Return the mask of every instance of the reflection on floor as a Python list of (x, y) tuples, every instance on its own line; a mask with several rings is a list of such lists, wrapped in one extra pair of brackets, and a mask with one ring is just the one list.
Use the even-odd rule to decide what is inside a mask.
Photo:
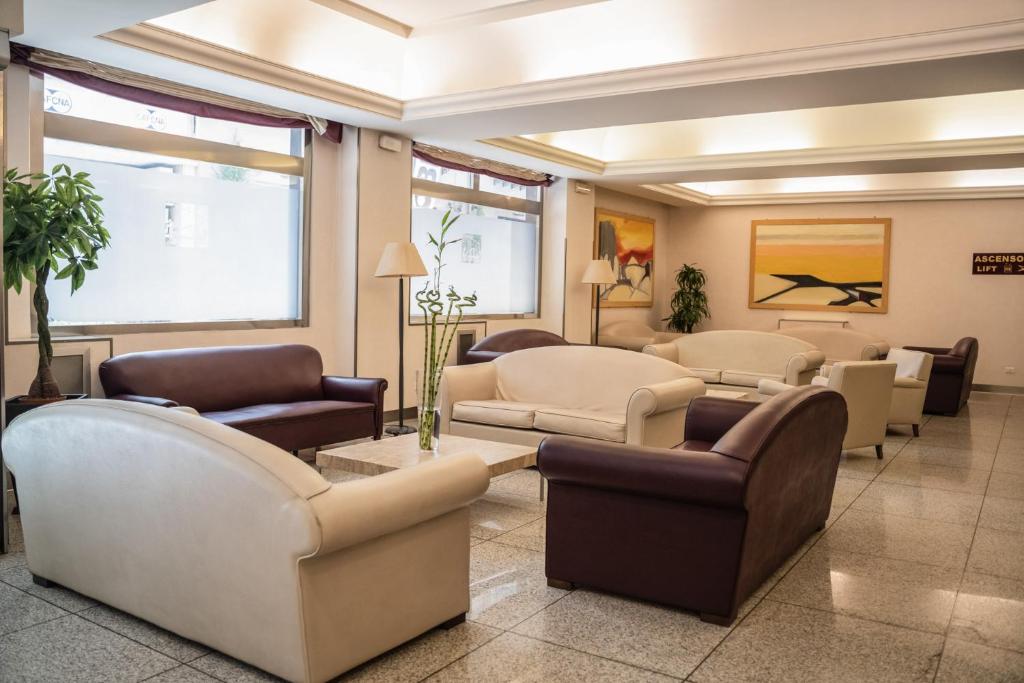
[[(434, 631), (350, 673), (344, 680), (438, 681), (827, 680), (1024, 680), (1024, 397), (977, 393), (959, 418), (931, 417), (917, 440), (896, 432), (889, 437), (883, 462), (869, 448), (844, 454), (827, 529), (813, 538), (745, 605), (734, 628), (704, 624), (693, 614), (584, 590), (568, 592), (547, 587), (543, 571), (545, 504), (537, 500), (537, 472), (518, 472), (496, 479), (486, 497), (472, 507), (472, 608), (468, 622), (448, 632)], [(260, 672), (68, 591), (32, 585), (22, 552), (0, 557), (0, 680), (63, 680), (244, 681), (271, 680)]]

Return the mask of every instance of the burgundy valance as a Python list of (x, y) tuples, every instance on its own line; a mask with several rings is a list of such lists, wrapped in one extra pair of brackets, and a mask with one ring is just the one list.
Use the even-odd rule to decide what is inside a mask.
[[(269, 127), (311, 129), (334, 142), (341, 142), (342, 127), (340, 123), (280, 110), (216, 93), (88, 62), (11, 43), (11, 63), (25, 66), (35, 72), (51, 75), (79, 86), (138, 103), (202, 117)], [(152, 87), (131, 84), (132, 80), (144, 82)]]
[(512, 183), (525, 186), (550, 186), (554, 181), (554, 177), (549, 174), (444, 149), (414, 141), (412, 149), (413, 156), (429, 163), (446, 168), (471, 173), (477, 173)]

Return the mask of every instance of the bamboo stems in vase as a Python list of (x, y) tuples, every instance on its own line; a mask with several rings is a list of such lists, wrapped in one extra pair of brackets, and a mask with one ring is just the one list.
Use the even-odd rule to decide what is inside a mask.
[(442, 218), (439, 235), (428, 234), (428, 242), (434, 249), (432, 274), (414, 297), (425, 319), (425, 331), (423, 371), (418, 374), (417, 380), (419, 445), (421, 450), (437, 452), (439, 440), (439, 413), (437, 400), (442, 372), (458, 327), (464, 315), (464, 309), (475, 307), (477, 300), (476, 293), (466, 296), (459, 295), (450, 284), (446, 292), (441, 292), (441, 275), (444, 251), (447, 247), (461, 240), (447, 240), (449, 230), (459, 217), (449, 209)]

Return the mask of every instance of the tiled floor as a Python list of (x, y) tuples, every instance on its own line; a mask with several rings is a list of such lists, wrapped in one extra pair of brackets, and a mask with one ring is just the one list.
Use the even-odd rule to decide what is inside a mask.
[[(448, 632), (434, 631), (350, 673), (344, 680), (399, 681), (739, 681), (1024, 681), (1024, 398), (978, 393), (960, 416), (929, 418), (919, 439), (892, 433), (881, 463), (870, 449), (844, 454), (827, 531), (815, 536), (748, 601), (732, 629), (708, 625), (690, 613), (584, 590), (568, 592), (547, 587), (543, 570), (545, 505), (537, 500), (537, 473), (523, 471), (500, 478), (473, 508), (470, 621)], [(270, 681), (264, 674), (73, 593), (32, 585), (22, 553), (0, 556), (0, 681)]]

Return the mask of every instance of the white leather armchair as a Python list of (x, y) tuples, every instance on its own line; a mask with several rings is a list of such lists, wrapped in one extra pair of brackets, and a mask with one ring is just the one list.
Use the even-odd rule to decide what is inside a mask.
[(84, 400), (48, 405), (17, 418), (4, 435), (3, 446), (8, 465), (17, 474), (28, 568), (41, 584), (60, 584), (291, 681), (324, 682), (434, 627), (459, 620), (469, 608), (469, 503), (485, 492), (489, 481), (486, 465), (475, 455), (452, 457), (368, 479), (332, 485), (311, 468), (271, 444), (221, 424), (182, 412), (120, 401)]
[(933, 362), (932, 354), (900, 348), (890, 349), (887, 359), (896, 362), (897, 366), (892, 403), (888, 423), (892, 425), (911, 425), (914, 437), (919, 436), (923, 413), (924, 404)]
[[(811, 384), (832, 389), (842, 394), (847, 405), (848, 421), (843, 443), (844, 450), (873, 446), (879, 459), (883, 458), (883, 447), (889, 415), (896, 369), (896, 364), (892, 362), (866, 361), (839, 361), (830, 366), (823, 366), (821, 375), (813, 378)], [(761, 394), (774, 395), (796, 387), (772, 380), (761, 380), (758, 389)]]

